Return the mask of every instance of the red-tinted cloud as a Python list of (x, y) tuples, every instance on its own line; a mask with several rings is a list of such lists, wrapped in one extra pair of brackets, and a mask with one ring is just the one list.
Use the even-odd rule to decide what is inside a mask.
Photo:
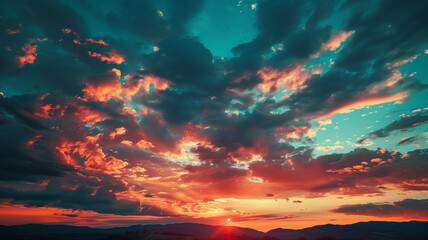
[(25, 55), (23, 56), (18, 56), (17, 59), (19, 67), (23, 67), (27, 64), (32, 64), (36, 60), (37, 54), (37, 45), (26, 44), (24, 45), (26, 46), (22, 47), (22, 51), (23, 51)]
[(90, 81), (86, 82), (86, 87), (82, 91), (85, 93), (84, 98), (88, 100), (98, 101), (105, 102), (113, 98), (121, 99), (122, 90), (122, 86), (119, 82), (121, 75), (120, 70), (114, 68), (109, 72), (104, 75)]
[(100, 59), (100, 61), (105, 61), (110, 64), (117, 64), (119, 65), (125, 62), (125, 58), (115, 50), (111, 50), (108, 54), (108, 56), (103, 55), (100, 53), (88, 51), (89, 56), (94, 57)]
[(403, 199), (405, 200), (396, 201), (391, 204), (387, 203), (384, 204), (380, 203), (372, 203), (362, 204), (348, 205), (344, 205), (330, 211), (337, 213), (343, 213), (349, 215), (363, 215), (379, 217), (398, 217), (415, 219), (424, 220), (428, 220), (428, 199)]

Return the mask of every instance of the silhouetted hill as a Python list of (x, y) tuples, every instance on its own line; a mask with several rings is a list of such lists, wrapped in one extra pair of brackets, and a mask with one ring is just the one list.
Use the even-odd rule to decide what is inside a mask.
[(97, 239), (114, 240), (167, 239), (186, 239), (190, 240), (195, 239), (224, 239), (269, 240), (282, 239), (287, 240), (296, 239), (323, 239), (327, 240), (342, 239), (363, 239), (372, 240), (381, 239), (396, 240), (413, 239), (417, 240), (428, 239), (428, 222), (410, 221), (412, 222), (363, 222), (347, 225), (336, 225), (328, 224), (297, 230), (279, 228), (271, 230), (266, 233), (252, 229), (229, 226), (215, 226), (193, 223), (182, 223), (162, 225), (137, 225), (126, 227), (102, 228), (95, 228), (71, 226), (67, 225), (54, 225), (32, 224), (12, 226), (0, 226), (0, 239), (9, 240), (36, 240), (40, 239), (49, 240), (59, 239), (64, 240), (84, 240)]
[(363, 222), (347, 225), (335, 225), (331, 224), (316, 226), (299, 230), (283, 229), (275, 229), (267, 232), (266, 235), (276, 237), (280, 239), (296, 239), (300, 237), (304, 237), (310, 239), (315, 239), (324, 236), (333, 236), (337, 238), (350, 239), (350, 238), (357, 239), (388, 239), (392, 240), (419, 239), (428, 239), (428, 222), (420, 222), (416, 221), (406, 222), (379, 222), (373, 221), (371, 222)]
[[(265, 233), (253, 229), (228, 226), (215, 226), (193, 223), (176, 223), (178, 224), (156, 225), (136, 225), (128, 227), (119, 227), (103, 229), (104, 228), (96, 228), (82, 227), (63, 225), (53, 225), (31, 224), (12, 226), (0, 226), (0, 239), (73, 239), (98, 239), (110, 235), (115, 234), (117, 235), (132, 232), (143, 232), (153, 235), (184, 236), (193, 236), (201, 238), (216, 238), (226, 236), (242, 236), (263, 237)], [(98, 236), (98, 238), (92, 238)]]

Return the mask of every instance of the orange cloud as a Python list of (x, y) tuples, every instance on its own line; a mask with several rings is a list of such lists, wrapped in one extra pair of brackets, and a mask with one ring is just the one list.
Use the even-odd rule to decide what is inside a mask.
[(65, 109), (63, 108), (58, 104), (54, 106), (51, 105), (53, 104), (46, 104), (48, 105), (43, 105), (38, 108), (34, 114), (35, 115), (44, 118), (50, 119), (54, 116), (60, 117), (64, 115), (64, 113)]
[(258, 71), (258, 75), (264, 80), (260, 85), (262, 88), (263, 92), (269, 92), (272, 90), (276, 90), (280, 87), (287, 87), (294, 90), (300, 88), (305, 87), (304, 82), (313, 74), (309, 70), (305, 69), (300, 66), (297, 66), (289, 70), (288, 68), (281, 70), (272, 69), (265, 67)]
[(392, 64), (392, 68), (396, 68), (401, 66), (409, 62), (414, 62), (412, 61), (416, 60), (419, 55), (416, 55), (407, 59), (404, 59), (400, 61), (396, 62)]
[[(61, 146), (56, 148), (64, 163), (71, 165), (76, 169), (83, 169), (95, 172), (103, 172), (107, 174), (114, 174), (121, 173), (120, 170), (128, 165), (128, 162), (119, 159), (112, 156), (107, 156), (98, 142), (103, 135), (101, 133), (94, 136), (86, 136), (85, 141), (66, 141), (61, 144)], [(78, 160), (82, 158), (86, 158), (82, 166)]]
[[(154, 90), (162, 90), (166, 89), (169, 85), (168, 81), (160, 78), (149, 76), (143, 79), (132, 79), (131, 75), (127, 75), (123, 78), (126, 80), (123, 84), (119, 81), (121, 77), (121, 71), (113, 67), (113, 69), (100, 77), (95, 77), (95, 80), (88, 79), (86, 83), (85, 82), (86, 87), (82, 91), (85, 93), (83, 99), (104, 102), (106, 102), (113, 98), (120, 100), (125, 100), (129, 102), (133, 96), (137, 94), (140, 90), (142, 86), (144, 90), (149, 91), (150, 85), (154, 85)], [(124, 110), (131, 113), (131, 114), (136, 115), (135, 110), (125, 107)]]
[(104, 227), (107, 226), (118, 226), (121, 225), (113, 221), (133, 221), (137, 222), (146, 221), (153, 221), (154, 223), (160, 219), (165, 219), (164, 217), (150, 216), (123, 216), (112, 214), (103, 214), (92, 211), (82, 210), (73, 210), (50, 206), (48, 207), (33, 207), (25, 206), (21, 204), (4, 203), (0, 205), (0, 215), (9, 217), (5, 218), (0, 218), (0, 225), (9, 225), (30, 224), (34, 223), (47, 224), (57, 223), (60, 222), (64, 224), (76, 226)]
[(75, 115), (77, 117), (81, 123), (89, 123), (87, 124), (93, 125), (99, 122), (103, 121), (108, 118), (107, 114), (101, 112), (93, 111), (88, 107), (86, 106), (78, 106)]
[(86, 41), (91, 43), (96, 44), (107, 46), (108, 46), (110, 45), (103, 40), (102, 39), (96, 40), (92, 38), (88, 38), (87, 40), (86, 38)]
[(127, 132), (126, 128), (122, 127), (118, 128), (117, 128), (112, 132), (110, 133), (109, 138), (113, 139), (114, 138), (118, 135), (123, 135)]
[(14, 30), (12, 29), (7, 29), (6, 31), (9, 35), (13, 35), (18, 34), (21, 32), (19, 29)]
[(26, 55), (17, 57), (18, 64), (21, 68), (25, 65), (34, 63), (35, 60), (37, 56), (36, 48), (37, 50), (37, 45), (25, 44), (22, 50), (25, 54)]
[(276, 131), (275, 136), (284, 138), (285, 139), (299, 139), (304, 136), (310, 138), (312, 138), (316, 136), (316, 132), (318, 131), (318, 128), (311, 128), (310, 126), (302, 125), (303, 126), (299, 126), (281, 127), (276, 129)]
[(154, 148), (153, 144), (150, 142), (145, 140), (141, 140), (137, 142), (136, 145), (138, 148), (145, 149)]
[(103, 81), (89, 82), (86, 83), (86, 87), (82, 90), (84, 93), (84, 100), (92, 100), (97, 101), (106, 102), (113, 98), (122, 99), (121, 94), (123, 91), (121, 83), (119, 81), (121, 74), (120, 70), (114, 68), (108, 73), (110, 74), (101, 80)]
[(63, 30), (62, 28), (62, 32), (66, 34), (70, 34), (72, 31), (72, 30), (68, 28), (64, 28)]
[(340, 47), (340, 46), (348, 37), (354, 33), (354, 31), (346, 32), (343, 31), (336, 33), (328, 42), (323, 44), (322, 47), (322, 52), (331, 51), (333, 51)]
[(153, 85), (153, 86), (156, 91), (163, 90), (167, 89), (169, 87), (170, 83), (168, 80), (152, 75), (148, 75), (144, 77), (143, 84), (143, 89), (148, 93), (150, 89), (150, 86)]
[(374, 96), (356, 100), (356, 101), (346, 104), (331, 111), (327, 113), (315, 117), (313, 120), (321, 120), (332, 116), (339, 113), (351, 112), (355, 109), (362, 108), (368, 106), (376, 105), (399, 100), (406, 98), (408, 96), (405, 92), (401, 92), (396, 94), (387, 96)]
[(129, 146), (133, 146), (137, 147), (141, 149), (147, 149), (154, 148), (153, 144), (150, 142), (145, 140), (141, 140), (139, 141), (135, 144), (131, 141), (127, 140), (123, 140), (122, 139), (121, 144)]
[(116, 64), (120, 65), (121, 63), (125, 62), (125, 60), (124, 56), (120, 55), (116, 50), (111, 50), (108, 55), (108, 56), (103, 55), (99, 53), (88, 51), (89, 56), (98, 58), (99, 59), (102, 61), (105, 61), (110, 64)]

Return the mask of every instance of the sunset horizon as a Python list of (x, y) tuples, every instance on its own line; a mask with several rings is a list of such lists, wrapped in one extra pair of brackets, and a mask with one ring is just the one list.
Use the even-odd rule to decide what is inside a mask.
[(0, 0), (0, 184), (0, 225), (9, 226), (28, 224), (64, 225), (103, 228), (154, 224), (197, 223), (215, 226), (235, 226), (265, 232), (278, 228), (297, 230), (325, 224), (346, 225), (362, 222), (428, 222), (428, 0), (360, 0), (299, 1), (291, 0), (121, 0), (43, 0)]

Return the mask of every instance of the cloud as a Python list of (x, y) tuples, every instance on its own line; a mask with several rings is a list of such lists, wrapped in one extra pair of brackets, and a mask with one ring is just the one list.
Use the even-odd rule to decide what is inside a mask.
[(169, 38), (159, 42), (158, 46), (159, 50), (145, 57), (144, 64), (144, 69), (154, 75), (170, 80), (175, 85), (182, 87), (187, 85), (201, 87), (205, 87), (204, 84), (209, 84), (213, 80), (210, 78), (214, 77), (215, 69), (213, 62), (213, 57), (210, 51), (197, 40), (190, 38)]
[(345, 147), (343, 146), (319, 146), (314, 148), (317, 150), (324, 151), (326, 151), (340, 149), (345, 149)]
[(0, 127), (3, 136), (0, 142), (0, 153), (2, 157), (0, 162), (1, 168), (1, 175), (0, 179), (7, 181), (21, 180), (22, 181), (39, 181), (48, 177), (63, 176), (68, 171), (72, 171), (72, 168), (60, 162), (53, 153), (50, 152), (49, 146), (37, 145), (32, 144), (32, 142), (40, 133), (32, 131), (26, 127), (12, 124), (2, 124)]
[(27, 64), (33, 64), (37, 56), (36, 48), (37, 50), (37, 45), (35, 45), (25, 44), (22, 50), (25, 54), (24, 56), (18, 56), (17, 59), (19, 66), (22, 67)]
[[(0, 178), (2, 182), (0, 196), (13, 204), (29, 206), (50, 206), (125, 215), (175, 216), (180, 213), (209, 211), (206, 203), (221, 198), (251, 199), (324, 196), (328, 194), (349, 195), (383, 194), (389, 190), (426, 191), (427, 149), (406, 152), (378, 149), (372, 139), (386, 137), (395, 132), (403, 132), (427, 122), (427, 117), (422, 110), (380, 127), (352, 146), (366, 146), (345, 152), (343, 146), (320, 146), (315, 137), (322, 125), (330, 124), (332, 116), (361, 108), (401, 100), (406, 107), (406, 100), (428, 87), (413, 74), (400, 73), (400, 66), (416, 59), (428, 42), (426, 27), (426, 2), (408, 4), (398, 1), (378, 1), (368, 6), (366, 2), (260, 1), (254, 9), (255, 38), (240, 41), (232, 50), (230, 56), (216, 56), (211, 43), (204, 37), (194, 36), (203, 31), (192, 20), (203, 9), (204, 1), (138, 1), (128, 0), (118, 5), (114, 2), (2, 1), (0, 25), (1, 44), (0, 57), (1, 85), (6, 87), (0, 95)], [(255, 221), (262, 218), (279, 219), (285, 216), (252, 214)], [(397, 143), (396, 147), (419, 140), (411, 136)], [(198, 23), (204, 23), (205, 18), (197, 18)], [(319, 151), (331, 151), (319, 156)], [(397, 208), (400, 203), (394, 203), (391, 208)]]
[(44, 191), (18, 191), (10, 188), (0, 187), (0, 199), (7, 200), (11, 199), (11, 203), (20, 204), (30, 207), (35, 207), (50, 206), (76, 210), (91, 210), (99, 213), (123, 215), (148, 215), (157, 216), (166, 215), (169, 213), (153, 206), (146, 205), (142, 205), (137, 201), (123, 200), (125, 199), (118, 200), (115, 193), (106, 187), (102, 187), (95, 190), (84, 185), (80, 186), (74, 190), (70, 190), (66, 188), (61, 188), (59, 184), (51, 180)]
[[(167, 7), (170, 15), (166, 16), (159, 14), (159, 10), (155, 3), (150, 1), (143, 1), (127, 0), (115, 11), (111, 11), (103, 16), (106, 22), (116, 30), (120, 32), (127, 32), (135, 35), (145, 40), (152, 42), (157, 42), (172, 36), (186, 33), (186, 29), (185, 27), (188, 21), (200, 11), (203, 5), (203, 0), (187, 0), (178, 4), (173, 1), (167, 2)], [(139, 24), (134, 24), (138, 22)]]
[[(411, 130), (412, 129), (428, 122), (428, 115), (424, 114), (418, 114), (407, 117), (403, 117), (390, 123), (384, 127), (382, 128), (369, 133), (363, 138), (357, 142), (361, 142), (368, 137), (380, 138), (384, 138), (389, 136), (392, 133), (396, 131), (402, 131), (402, 132)], [(405, 142), (399, 142), (401, 143), (399, 144), (403, 143)]]
[[(1, 3), (3, 9), (9, 9), (9, 12), (18, 18), (5, 17), (4, 21), (20, 26), (21, 30), (21, 34), (16, 34), (6, 38), (2, 38), (2, 45), (7, 46), (6, 48), (1, 50), (2, 68), (3, 75), (2, 80), (6, 85), (14, 87), (28, 93), (42, 90), (50, 92), (60, 90), (70, 94), (76, 94), (81, 88), (81, 80), (91, 71), (97, 71), (103, 66), (92, 62), (87, 54), (88, 50), (94, 51), (96, 46), (91, 47), (86, 45), (75, 45), (72, 41), (77, 40), (83, 41), (80, 37), (85, 37), (89, 35), (88, 25), (82, 16), (75, 9), (56, 1), (46, 1), (42, 3), (35, 3), (31, 1), (22, 1), (18, 2), (10, 1), (5, 1)], [(14, 53), (22, 49), (27, 53), (24, 56)], [(70, 34), (63, 33), (63, 29), (70, 29)], [(15, 79), (10, 82), (11, 78)]]
[[(281, 161), (262, 161), (251, 163), (249, 167), (253, 176), (258, 177), (267, 181), (280, 183), (283, 188), (289, 190), (304, 190), (310, 192), (324, 193), (325, 192), (335, 192), (347, 195), (357, 195), (365, 193), (381, 193), (384, 184), (392, 184), (404, 190), (422, 190), (426, 189), (426, 182), (423, 176), (427, 166), (423, 160), (428, 151), (424, 150), (419, 150), (407, 153), (409, 155), (403, 155), (396, 152), (371, 151), (366, 149), (356, 149), (353, 151), (342, 154), (335, 154), (323, 155), (313, 159), (306, 158), (303, 156), (296, 155), (289, 159), (285, 159)], [(413, 172), (412, 176), (407, 175), (406, 172)], [(315, 179), (312, 181), (304, 181), (308, 178)], [(376, 158), (376, 162), (371, 160)]]
[(377, 204), (373, 203), (350, 205), (344, 205), (330, 211), (337, 213), (343, 213), (349, 215), (362, 215), (380, 217), (409, 217), (415, 219), (427, 220), (427, 213), (428, 199), (403, 199), (405, 200), (396, 201), (391, 204)]
[(120, 55), (116, 50), (113, 50), (108, 53), (108, 56), (105, 56), (99, 53), (88, 51), (89, 56), (93, 57), (98, 58), (102, 61), (105, 61), (110, 64), (122, 64), (125, 60), (124, 56)]
[[(407, 13), (411, 12), (423, 18), (423, 14), (419, 7), (406, 5), (396, 2), (391, 5), (385, 1), (380, 1), (376, 8), (366, 14), (359, 14), (359, 12), (366, 8), (365, 4), (347, 4), (343, 6), (354, 10), (354, 15), (346, 24), (345, 32), (354, 31), (353, 35), (347, 40), (346, 45), (338, 54), (335, 63), (329, 71), (321, 75), (315, 75), (305, 82), (306, 87), (284, 100), (284, 104), (299, 113), (309, 117), (320, 118), (327, 117), (355, 107), (360, 107), (392, 101), (405, 97), (406, 93), (423, 90), (427, 86), (412, 78), (402, 78), (394, 85), (387, 88), (376, 88), (375, 84), (388, 80), (396, 69), (392, 65), (403, 60), (412, 57), (418, 53), (428, 38), (427, 34), (422, 32), (422, 28), (415, 23), (415, 31), (404, 31), (399, 33), (407, 40), (398, 44), (393, 39), (398, 36), (392, 29), (400, 29), (407, 25)], [(385, 42), (379, 42), (378, 38), (389, 39)], [(393, 49), (402, 49), (402, 51), (390, 51)], [(376, 28), (371, 24), (376, 22)], [(389, 32), (389, 26), (394, 26)], [(346, 79), (345, 82), (339, 79)], [(390, 9), (394, 9), (392, 14)]]
[(84, 92), (84, 98), (88, 100), (98, 101), (105, 102), (109, 101), (111, 98), (115, 98), (120, 101), (122, 99), (121, 95), (123, 91), (122, 86), (119, 82), (121, 75), (120, 69), (113, 68), (112, 70), (107, 72), (107, 73), (92, 77), (87, 79), (85, 88), (81, 90)]
[(422, 138), (418, 138), (415, 136), (411, 136), (413, 137), (408, 137), (404, 138), (401, 140), (397, 142), (397, 146), (400, 145), (402, 145), (411, 143), (422, 142)]

